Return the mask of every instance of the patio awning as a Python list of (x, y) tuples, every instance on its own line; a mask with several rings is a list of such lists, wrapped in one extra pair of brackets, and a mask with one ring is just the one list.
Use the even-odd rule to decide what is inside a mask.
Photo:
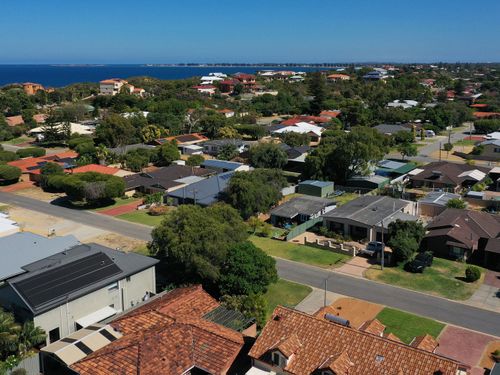
[(118, 311), (113, 308), (109, 306), (105, 307), (85, 316), (75, 321), (76, 323), (82, 327), (86, 327), (95, 323), (101, 322), (105, 319), (110, 317), (116, 314)]

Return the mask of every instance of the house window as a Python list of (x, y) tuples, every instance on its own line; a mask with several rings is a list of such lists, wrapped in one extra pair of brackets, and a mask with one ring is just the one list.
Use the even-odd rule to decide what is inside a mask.
[(500, 153), (500, 148), (494, 148), (494, 152), (496, 153)]
[(111, 291), (118, 290), (119, 286), (118, 287), (118, 282), (115, 282), (107, 286), (108, 291)]
[(60, 338), (60, 332), (59, 328), (56, 328), (49, 331), (49, 342), (52, 343), (59, 340)]
[(332, 372), (327, 370), (322, 370), (321, 373), (321, 375), (332, 375)]
[(273, 352), (272, 355), (272, 361), (273, 365), (283, 368), (287, 365), (287, 360), (281, 353), (277, 352)]
[(463, 258), (464, 256), (465, 250), (462, 248), (457, 247), (455, 246), (451, 246), (450, 249), (450, 256), (457, 258)]

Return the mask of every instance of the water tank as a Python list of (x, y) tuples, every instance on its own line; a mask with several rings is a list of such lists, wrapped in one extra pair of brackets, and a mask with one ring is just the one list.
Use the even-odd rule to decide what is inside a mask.
[(349, 320), (345, 319), (335, 315), (327, 313), (324, 317), (325, 317), (325, 319), (338, 324), (342, 325), (346, 327), (350, 327), (350, 323)]

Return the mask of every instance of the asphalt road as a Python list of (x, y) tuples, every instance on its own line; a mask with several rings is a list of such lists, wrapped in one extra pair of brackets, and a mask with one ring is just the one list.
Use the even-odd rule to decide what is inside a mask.
[[(440, 298), (408, 290), (328, 271), (323, 269), (281, 259), (277, 259), (278, 270), (280, 277), (317, 288), (324, 288), (327, 279), (327, 290), (337, 293), (381, 304), (438, 320), (500, 337), (500, 314)], [(43, 213), (123, 235), (143, 240), (150, 240), (151, 227), (130, 223), (95, 213), (66, 208), (26, 197), (8, 193), (0, 192), (0, 202)]]

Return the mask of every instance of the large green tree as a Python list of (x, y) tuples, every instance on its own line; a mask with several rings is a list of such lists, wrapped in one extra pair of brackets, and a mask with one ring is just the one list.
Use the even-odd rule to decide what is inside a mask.
[(122, 146), (138, 142), (140, 138), (137, 135), (137, 130), (131, 123), (131, 121), (117, 114), (110, 114), (104, 118), (104, 119), (96, 128), (96, 144), (103, 144), (109, 147), (115, 147)]
[(262, 143), (257, 145), (250, 148), (249, 155), (250, 163), (253, 167), (258, 168), (275, 168), (279, 169), (283, 168), (286, 164), (288, 160), (287, 154), (277, 144), (271, 143)]
[(177, 144), (174, 140), (170, 142), (167, 142), (160, 146), (158, 150), (157, 161), (157, 165), (162, 166), (166, 166), (170, 165), (174, 161), (180, 159), (180, 153), (178, 149)]
[(312, 115), (317, 115), (323, 110), (324, 102), (326, 98), (325, 78), (321, 72), (314, 72), (309, 74), (308, 87), (309, 94), (313, 97), (312, 101), (310, 103), (310, 111)]

